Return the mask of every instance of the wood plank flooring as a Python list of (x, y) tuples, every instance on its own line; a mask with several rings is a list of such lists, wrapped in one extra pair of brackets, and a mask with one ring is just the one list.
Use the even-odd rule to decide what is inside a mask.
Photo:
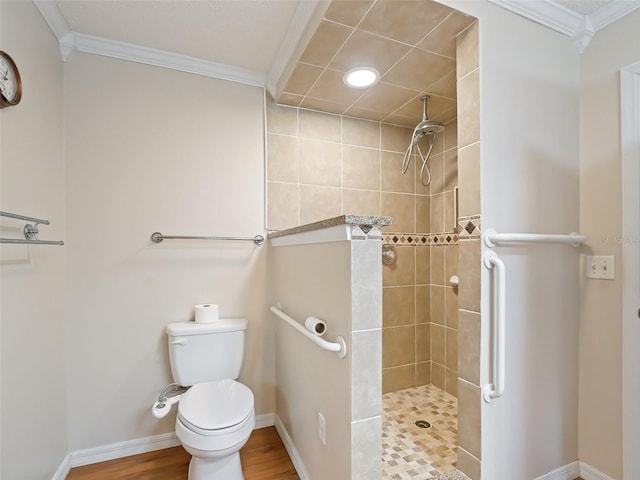
[[(179, 446), (171, 448), (123, 458), (86, 466), (73, 468), (66, 478), (70, 480), (170, 480), (187, 479), (190, 455)], [(274, 427), (254, 430), (248, 442), (240, 451), (245, 480), (300, 480)]]

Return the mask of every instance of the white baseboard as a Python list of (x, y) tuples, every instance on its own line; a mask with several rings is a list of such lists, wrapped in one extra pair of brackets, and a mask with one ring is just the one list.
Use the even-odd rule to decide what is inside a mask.
[(535, 480), (573, 480), (577, 478), (580, 473), (579, 464), (578, 460), (573, 462), (541, 476), (536, 478)]
[[(72, 467), (77, 467), (149, 452), (177, 446), (181, 444), (174, 432), (149, 437), (145, 437), (126, 441), (109, 444), (91, 448), (76, 450), (67, 455), (52, 478), (52, 480), (64, 480)], [(274, 425), (275, 417), (274, 413), (257, 415), (255, 429), (265, 428)]]
[(580, 476), (585, 480), (615, 480), (614, 478), (607, 475), (599, 471), (593, 467), (583, 462), (579, 462), (579, 470)]
[(573, 480), (579, 476), (585, 480), (616, 480), (603, 473), (583, 462), (579, 461), (576, 461), (536, 478), (535, 480)]
[(65, 480), (71, 469), (70, 456), (67, 454), (58, 468), (54, 474), (51, 480)]
[(311, 478), (291, 438), (283, 424), (277, 415), (275, 415), (275, 427), (279, 435), (300, 478), (300, 480), (310, 480)]

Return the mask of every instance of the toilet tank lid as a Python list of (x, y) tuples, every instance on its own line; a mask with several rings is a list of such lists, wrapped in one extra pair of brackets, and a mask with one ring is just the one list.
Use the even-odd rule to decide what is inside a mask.
[(195, 323), (194, 321), (182, 322), (176, 322), (168, 324), (166, 328), (168, 335), (173, 336), (184, 336), (205, 334), (212, 333), (220, 333), (246, 330), (248, 321), (245, 319), (221, 319), (212, 323)]

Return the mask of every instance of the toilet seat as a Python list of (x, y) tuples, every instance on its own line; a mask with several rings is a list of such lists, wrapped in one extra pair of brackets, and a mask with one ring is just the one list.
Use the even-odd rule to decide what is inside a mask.
[(178, 405), (178, 417), (185, 427), (202, 435), (224, 435), (241, 428), (254, 416), (254, 397), (250, 389), (244, 385), (231, 379), (209, 382), (194, 385), (187, 392), (183, 394)]

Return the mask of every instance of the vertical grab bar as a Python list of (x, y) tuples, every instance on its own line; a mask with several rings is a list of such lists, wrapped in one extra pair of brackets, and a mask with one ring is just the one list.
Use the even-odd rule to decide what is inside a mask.
[(494, 297), (495, 301), (493, 311), (494, 340), (493, 349), (493, 362), (494, 368), (492, 374), (492, 379), (493, 383), (487, 384), (483, 389), (483, 397), (486, 403), (490, 403), (495, 399), (502, 396), (505, 390), (506, 363), (505, 360), (506, 344), (505, 327), (505, 312), (506, 300), (505, 302), (506, 280), (505, 265), (495, 252), (489, 250), (484, 257), (484, 264), (486, 268), (494, 272)]

